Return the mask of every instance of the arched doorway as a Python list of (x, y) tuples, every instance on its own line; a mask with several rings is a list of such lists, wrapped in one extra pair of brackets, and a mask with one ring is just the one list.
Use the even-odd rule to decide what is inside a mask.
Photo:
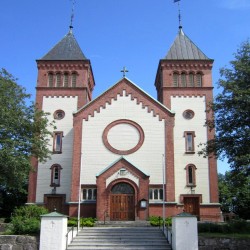
[(130, 184), (123, 182), (122, 182), (113, 186), (111, 190), (110, 199), (110, 220), (116, 221), (120, 221), (133, 220), (135, 219), (135, 193), (134, 189)]

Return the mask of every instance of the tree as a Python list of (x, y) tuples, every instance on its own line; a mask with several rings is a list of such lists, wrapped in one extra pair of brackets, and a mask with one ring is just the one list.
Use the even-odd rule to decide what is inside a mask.
[(50, 152), (47, 146), (51, 133), (46, 129), (54, 124), (49, 123), (46, 114), (36, 109), (35, 105), (26, 105), (26, 101), (30, 98), (30, 95), (26, 93), (24, 88), (18, 85), (15, 78), (4, 69), (0, 70), (0, 71), (0, 182), (1, 188), (9, 191), (14, 190), (25, 191), (25, 186), (27, 186), (28, 174), (32, 168), (31, 163), (31, 157), (35, 157), (39, 159), (39, 161), (46, 161), (50, 154)]
[(219, 201), (221, 204), (221, 209), (222, 211), (227, 213), (229, 212), (233, 212), (241, 218), (245, 219), (249, 219), (250, 217), (249, 210), (250, 212), (250, 175), (246, 176), (245, 174), (240, 172), (236, 174), (235, 172), (229, 171), (224, 175), (220, 174), (218, 175), (219, 183)]
[(250, 156), (250, 44), (248, 39), (245, 43), (244, 41), (235, 55), (235, 59), (230, 62), (231, 67), (227, 68), (221, 68), (220, 73), (222, 78), (219, 81), (219, 87), (222, 88), (222, 93), (218, 94), (213, 102), (210, 106), (208, 112), (214, 112), (214, 116), (212, 120), (207, 121), (206, 125), (212, 130), (216, 127), (216, 135), (214, 139), (208, 141), (204, 148), (199, 153), (207, 156), (211, 154), (211, 153), (220, 158), (227, 158), (230, 165), (231, 169), (237, 173), (239, 171), (249, 176)]

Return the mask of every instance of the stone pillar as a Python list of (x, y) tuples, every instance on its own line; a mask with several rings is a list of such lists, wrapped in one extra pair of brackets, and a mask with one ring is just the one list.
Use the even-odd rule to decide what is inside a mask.
[(66, 216), (56, 212), (53, 212), (48, 214), (44, 215), (41, 216), (41, 221), (40, 242), (40, 250), (64, 250), (66, 249), (66, 245), (67, 223), (68, 220)]
[(172, 218), (172, 249), (175, 250), (198, 250), (198, 237), (197, 220), (196, 216), (186, 213), (182, 213), (178, 215), (177, 215)]

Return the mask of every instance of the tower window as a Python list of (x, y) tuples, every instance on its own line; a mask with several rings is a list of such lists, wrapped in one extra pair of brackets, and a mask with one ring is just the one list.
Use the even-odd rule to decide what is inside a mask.
[(196, 76), (196, 85), (197, 87), (201, 87), (202, 85), (202, 76), (199, 72)]
[(178, 87), (179, 85), (179, 75), (177, 73), (173, 73), (173, 85), (174, 87)]
[(63, 132), (54, 132), (53, 145), (53, 153), (58, 153), (56, 154), (62, 153), (62, 142)]
[(63, 119), (65, 116), (65, 112), (62, 110), (56, 110), (54, 113), (54, 119), (59, 120)]
[(54, 74), (50, 73), (48, 75), (48, 85), (49, 87), (53, 87), (53, 75)]
[(58, 73), (56, 75), (56, 87), (60, 87), (61, 85), (61, 75), (62, 74)]
[(71, 77), (72, 87), (76, 87), (76, 83), (77, 75), (76, 73), (72, 73)]
[(186, 185), (191, 187), (196, 185), (196, 167), (193, 165), (189, 165), (185, 168), (186, 170), (186, 178), (187, 176), (186, 180), (187, 184)]
[(190, 87), (194, 87), (194, 75), (195, 74), (191, 73), (189, 75), (189, 85)]
[(185, 142), (185, 149), (186, 153), (195, 153), (194, 150), (195, 152), (194, 147), (194, 142), (195, 132), (193, 131), (186, 131), (184, 132)]
[(187, 74), (183, 73), (181, 75), (181, 83), (182, 87), (186, 87), (186, 75)]
[(60, 186), (60, 182), (61, 170), (62, 169), (61, 166), (56, 164), (57, 165), (53, 165), (50, 169), (51, 169), (51, 184), (50, 186), (56, 187), (54, 186)]
[(68, 87), (69, 79), (69, 75), (70, 74), (66, 73), (64, 75), (64, 87)]

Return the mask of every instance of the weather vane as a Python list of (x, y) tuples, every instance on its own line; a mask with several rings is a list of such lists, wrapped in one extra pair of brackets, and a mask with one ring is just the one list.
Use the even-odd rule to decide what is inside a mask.
[(174, 0), (174, 3), (178, 2), (178, 8), (179, 16), (178, 14), (179, 22), (179, 29), (183, 28), (182, 27), (181, 22), (181, 15), (180, 4), (180, 0)]
[(123, 72), (123, 78), (125, 78), (126, 77), (126, 73), (129, 72), (126, 68), (125, 65), (122, 70), (119, 72)]
[(73, 27), (74, 12), (75, 4), (76, 4), (76, 0), (70, 0), (72, 3), (71, 15), (70, 24), (70, 29), (74, 28)]

